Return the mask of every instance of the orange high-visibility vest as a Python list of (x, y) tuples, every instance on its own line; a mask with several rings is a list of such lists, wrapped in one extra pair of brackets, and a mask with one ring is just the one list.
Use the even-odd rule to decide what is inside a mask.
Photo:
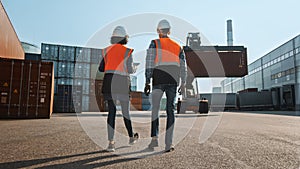
[(103, 50), (103, 54), (105, 63), (105, 73), (111, 73), (123, 75), (128, 75), (127, 62), (127, 60), (133, 51), (133, 49), (130, 49), (120, 44), (115, 44), (108, 47)]
[(156, 48), (156, 53), (155, 64), (156, 66), (163, 65), (174, 65), (179, 66), (180, 64), (179, 53), (180, 55), (181, 49), (181, 48), (179, 44), (169, 38), (162, 38), (155, 40)]

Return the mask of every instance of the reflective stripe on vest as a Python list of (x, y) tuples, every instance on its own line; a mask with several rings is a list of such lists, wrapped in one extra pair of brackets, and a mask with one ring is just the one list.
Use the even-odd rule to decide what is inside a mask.
[(123, 75), (128, 75), (127, 62), (128, 58), (131, 54), (133, 50), (125, 47), (123, 45), (117, 44), (116, 45), (112, 45), (107, 48), (106, 47), (103, 51), (103, 53), (105, 64), (105, 73), (111, 73)]
[(179, 45), (177, 43), (172, 40), (168, 38), (161, 38), (156, 40), (155, 39), (156, 49), (156, 53), (155, 64), (156, 66), (163, 65), (174, 65), (178, 66), (180, 65), (180, 61), (179, 56), (181, 49)]

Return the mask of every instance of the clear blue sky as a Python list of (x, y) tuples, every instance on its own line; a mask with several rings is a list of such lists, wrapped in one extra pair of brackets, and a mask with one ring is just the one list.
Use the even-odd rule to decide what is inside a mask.
[[(130, 0), (126, 1), (116, 0), (103, 1), (97, 0), (53, 0), (49, 1), (41, 0), (1, 0), (12, 22), (21, 41), (24, 41), (38, 45), (43, 42), (83, 46), (94, 33), (112, 22), (124, 17), (136, 14), (146, 13), (150, 12), (161, 13), (177, 17), (189, 22), (200, 30), (213, 45), (226, 45), (226, 19), (233, 19), (234, 45), (245, 45), (248, 49), (248, 64), (259, 58), (290, 39), (300, 34), (299, 10), (300, 4), (300, 0), (287, 0), (283, 1), (265, 0), (248, 0), (244, 1), (230, 0), (210, 1), (196, 0), (192, 1), (166, 0), (162, 1), (156, 0), (146, 1)], [(144, 24), (139, 22), (135, 24)]]

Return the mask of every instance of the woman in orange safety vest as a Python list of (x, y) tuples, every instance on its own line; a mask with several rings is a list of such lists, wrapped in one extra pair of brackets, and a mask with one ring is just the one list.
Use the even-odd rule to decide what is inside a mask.
[(118, 25), (114, 30), (111, 39), (111, 43), (112, 45), (104, 49), (102, 53), (103, 57), (99, 67), (99, 71), (105, 73), (104, 77), (103, 82), (102, 92), (104, 96), (104, 99), (108, 101), (108, 107), (109, 111), (107, 121), (108, 139), (109, 143), (107, 151), (115, 151), (114, 133), (115, 129), (116, 105), (116, 100), (120, 100), (119, 101), (121, 105), (124, 122), (129, 136), (129, 144), (133, 144), (137, 141), (138, 137), (138, 133), (133, 133), (132, 125), (129, 113), (129, 106), (130, 78), (129, 74), (134, 73), (133, 66), (133, 62), (132, 55), (133, 49), (128, 48), (124, 46), (128, 41), (128, 36), (124, 27)]

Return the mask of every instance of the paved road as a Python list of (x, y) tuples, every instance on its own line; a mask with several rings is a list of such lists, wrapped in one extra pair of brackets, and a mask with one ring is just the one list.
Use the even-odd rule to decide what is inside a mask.
[[(148, 136), (150, 132), (148, 120), (150, 116), (149, 112), (132, 112), (134, 129), (142, 135), (140, 141), (132, 147), (127, 146), (123, 139), (126, 134), (121, 116), (117, 116), (117, 150), (114, 154), (103, 151), (106, 145), (105, 113), (84, 113), (79, 117), (72, 115), (54, 114), (51, 119), (33, 120), (0, 120), (1, 133), (0, 142), (0, 169), (15, 168), (263, 168), (289, 168), (296, 169), (300, 168), (300, 117), (278, 115), (255, 113), (241, 113), (237, 112), (211, 113), (209, 115), (189, 114), (177, 115), (175, 136), (176, 150), (170, 153), (163, 153), (163, 136), (160, 140), (160, 147), (153, 152), (143, 151), (149, 140)], [(160, 132), (164, 132), (165, 122), (165, 115), (162, 112)]]

